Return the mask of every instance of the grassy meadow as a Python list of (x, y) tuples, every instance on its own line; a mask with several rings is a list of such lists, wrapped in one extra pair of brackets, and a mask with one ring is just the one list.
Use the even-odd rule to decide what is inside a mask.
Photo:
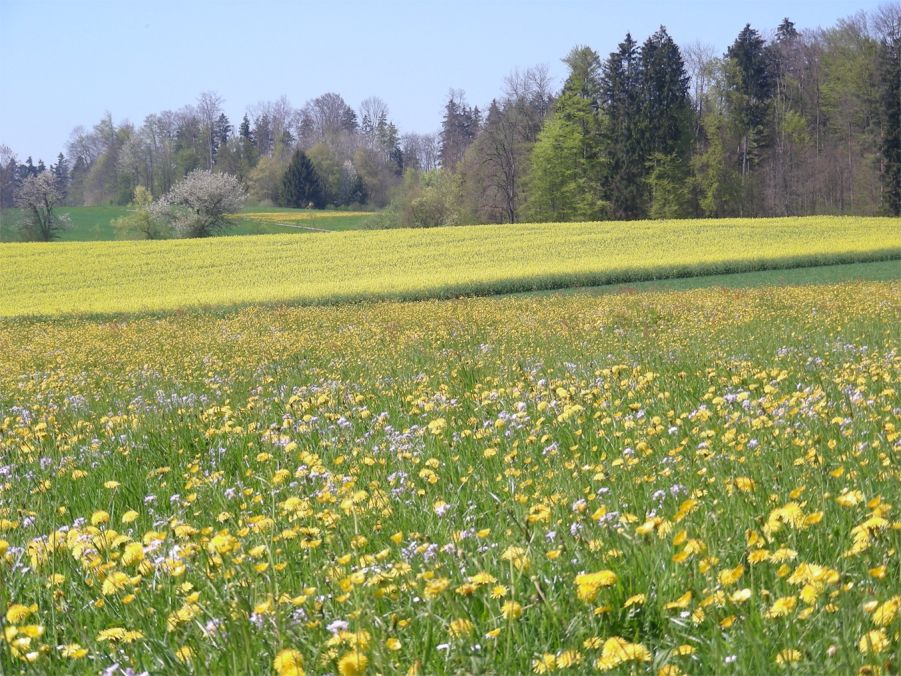
[(7, 319), (0, 323), (0, 600), (6, 614), (0, 673), (97, 673), (112, 666), (154, 673), (584, 673), (842, 673), (875, 672), (901, 660), (899, 408), (901, 281), (825, 285), (567, 294), (319, 307), (286, 307), (112, 318)]
[(697, 221), (517, 225), (515, 231), (501, 226), (484, 226), (326, 233), (303, 237), (293, 235), (134, 242), (11, 244), (0, 247), (0, 316), (150, 312), (201, 306), (231, 306), (240, 304), (297, 302), (315, 304), (384, 299), (413, 299), (525, 291), (828, 264), (901, 258), (901, 222), (897, 219), (816, 218)]
[[(314, 232), (320, 230), (339, 231), (363, 228), (371, 212), (361, 212), (318, 210), (304, 210), (258, 206), (245, 209), (231, 218), (233, 224), (223, 235), (246, 235)], [(60, 241), (102, 241), (140, 239), (139, 233), (124, 232), (113, 225), (113, 221), (128, 214), (128, 207), (118, 206), (100, 207), (69, 207), (59, 209), (59, 213), (67, 215), (72, 226), (61, 233)], [(20, 239), (17, 228), (18, 209), (0, 210), (0, 242), (17, 243)]]

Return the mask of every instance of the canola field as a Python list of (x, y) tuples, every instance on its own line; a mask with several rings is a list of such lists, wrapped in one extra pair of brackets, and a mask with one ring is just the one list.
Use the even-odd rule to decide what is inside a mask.
[[(6, 319), (0, 324), (0, 673), (388, 674), (499, 673), (892, 673), (901, 663), (900, 281), (820, 286), (376, 303), (338, 307), (284, 307), (117, 318)], [(4, 290), (3, 313), (112, 309), (176, 303), (180, 283), (196, 289), (237, 265), (215, 266), (212, 252), (248, 253), (205, 242), (144, 249), (147, 258), (116, 249), (72, 249), (70, 267), (44, 270), (46, 285)], [(641, 270), (642, 258), (613, 235), (574, 225), (568, 241), (539, 228), (512, 239), (499, 229), (485, 256), (454, 259), (470, 275), (485, 265), (492, 280), (511, 259), (492, 257), (504, 251), (530, 252), (533, 270), (545, 270), (539, 236), (583, 265), (578, 274)], [(861, 251), (897, 247), (897, 234), (829, 227), (787, 226), (775, 241), (797, 256), (803, 240), (819, 256), (831, 255), (838, 239)], [(691, 246), (661, 247), (671, 272), (693, 251), (705, 265), (721, 265), (708, 241), (736, 243), (724, 259), (760, 262), (763, 253), (743, 254), (739, 245), (759, 237), (753, 227), (723, 228), (700, 224)], [(174, 250), (208, 256), (165, 291), (147, 286), (160, 260)], [(260, 249), (280, 257), (268, 279), (319, 263), (295, 241), (269, 237)], [(96, 291), (80, 305), (63, 280), (75, 281), (76, 260), (99, 276)], [(427, 233), (410, 233), (396, 260), (414, 262)], [(311, 278), (293, 279), (277, 293), (326, 293)], [(358, 295), (354, 275), (329, 268), (334, 288)], [(37, 246), (18, 263), (31, 266), (45, 251)], [(435, 278), (460, 279), (433, 260)], [(470, 231), (453, 231), (462, 252)], [(605, 251), (610, 267), (588, 267)], [(26, 274), (34, 285), (40, 265)]]
[(901, 219), (813, 217), (809, 218), (519, 225), (514, 229), (497, 226), (472, 226), (434, 229), (339, 232), (165, 241), (16, 244), (0, 245), (0, 316), (153, 312), (185, 308), (274, 303), (328, 304), (359, 300), (441, 298), (558, 288), (831, 263), (901, 259)]

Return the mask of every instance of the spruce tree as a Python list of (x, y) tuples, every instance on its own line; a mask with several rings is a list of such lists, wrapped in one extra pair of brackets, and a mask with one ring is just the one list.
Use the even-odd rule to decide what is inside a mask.
[(59, 153), (56, 164), (51, 165), (50, 169), (54, 177), (56, 187), (63, 199), (67, 196), (69, 183), (69, 170), (68, 163), (63, 153)]
[(303, 151), (296, 150), (293, 155), (282, 180), (281, 197), (281, 205), (296, 208), (304, 208), (311, 205), (315, 208), (323, 208), (324, 200), (322, 183), (312, 162)]
[(651, 216), (657, 218), (683, 217), (691, 215), (689, 181), (692, 109), (688, 93), (688, 79), (680, 50), (662, 26), (658, 31), (646, 40), (640, 49), (639, 83), (640, 95), (640, 142), (645, 171), (645, 180), (648, 187), (648, 209)]
[(601, 102), (604, 115), (605, 144), (610, 162), (605, 182), (605, 196), (610, 203), (614, 218), (629, 219), (640, 218), (646, 214), (647, 191), (645, 186), (646, 160), (644, 149), (647, 129), (642, 117), (640, 66), (640, 52), (633, 38), (628, 33), (616, 52), (610, 54), (604, 65), (601, 83)]
[(726, 70), (727, 82), (731, 96), (732, 115), (740, 131), (741, 137), (741, 174), (744, 179), (757, 159), (755, 149), (765, 145), (766, 127), (769, 113), (772, 88), (770, 61), (764, 40), (757, 31), (747, 24), (727, 51), (727, 66)]

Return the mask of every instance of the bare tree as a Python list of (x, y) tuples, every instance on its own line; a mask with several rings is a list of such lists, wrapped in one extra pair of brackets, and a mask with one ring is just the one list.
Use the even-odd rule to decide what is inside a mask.
[(424, 171), (432, 171), (439, 167), (440, 146), (437, 134), (420, 134), (410, 133), (402, 136), (400, 140), (402, 153), (404, 158), (404, 166), (413, 169)]
[(319, 141), (336, 137), (342, 134), (355, 132), (357, 128), (357, 121), (356, 114), (339, 94), (329, 92), (322, 95), (307, 103), (302, 110), (302, 115), (309, 134), (313, 134), (311, 139), (304, 139), (305, 144), (311, 141), (315, 143)]
[(681, 49), (686, 69), (691, 81), (691, 94), (694, 105), (696, 126), (694, 131), (696, 138), (700, 134), (702, 115), (704, 111), (704, 101), (713, 78), (717, 60), (715, 48), (710, 44), (694, 41)]
[(222, 112), (222, 106), (224, 99), (216, 93), (212, 91), (205, 91), (198, 97), (197, 108), (197, 112), (204, 127), (204, 132), (207, 142), (209, 164), (208, 169), (212, 170), (214, 161), (215, 145), (215, 124), (216, 120)]
[(378, 97), (373, 96), (365, 99), (361, 102), (359, 110), (359, 117), (361, 124), (365, 124), (364, 121), (368, 119), (372, 126), (377, 125), (379, 119), (383, 117), (387, 119), (389, 114), (389, 108), (386, 102)]

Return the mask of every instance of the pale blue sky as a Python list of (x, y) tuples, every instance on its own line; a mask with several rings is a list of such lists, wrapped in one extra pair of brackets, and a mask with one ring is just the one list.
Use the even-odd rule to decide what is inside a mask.
[(605, 57), (629, 30), (640, 42), (663, 23), (679, 44), (704, 41), (722, 52), (747, 21), (767, 35), (788, 15), (800, 29), (832, 25), (837, 18), (878, 7), (879, 0), (660, 1), (494, 0), (439, 2), (336, 0), (313, 2), (122, 0), (0, 0), (0, 93), (0, 142), (11, 146), (23, 160), (28, 154), (51, 163), (76, 125), (92, 126), (108, 109), (117, 123), (127, 118), (139, 124), (147, 114), (194, 102), (201, 91), (214, 90), (225, 98), (225, 109), (234, 124), (249, 105), (285, 94), (295, 107), (324, 92), (337, 91), (355, 110), (362, 99), (375, 94), (386, 101), (401, 131), (430, 132), (438, 128), (448, 88), (463, 88), (470, 102), (481, 106), (500, 92), (504, 76), (514, 68), (546, 63), (559, 84), (566, 70), (559, 60), (576, 44), (587, 44)]

